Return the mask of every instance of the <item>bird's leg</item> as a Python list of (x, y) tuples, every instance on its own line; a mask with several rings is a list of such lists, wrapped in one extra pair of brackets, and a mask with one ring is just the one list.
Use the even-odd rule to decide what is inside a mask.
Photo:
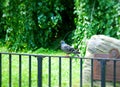
[(66, 57), (69, 57), (69, 54), (66, 54)]

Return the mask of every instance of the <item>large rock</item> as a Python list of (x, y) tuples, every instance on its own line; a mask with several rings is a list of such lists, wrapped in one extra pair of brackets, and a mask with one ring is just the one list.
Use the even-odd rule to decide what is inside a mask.
[[(86, 53), (85, 57), (89, 58), (93, 58), (95, 54), (109, 54), (110, 51), (111, 53), (111, 49), (118, 49), (119, 52), (120, 50), (120, 40), (110, 37), (102, 35), (95, 35), (90, 38), (92, 39), (89, 39), (88, 43), (87, 41), (87, 46)], [(86, 59), (84, 63), (83, 78), (84, 85), (86, 85), (86, 82), (88, 87), (89, 87), (91, 80), (91, 61), (88, 59)], [(96, 80), (95, 82), (94, 80), (94, 85), (96, 85), (98, 86), (96, 86), (94, 87), (102, 87), (100, 86), (97, 85), (99, 84), (100, 84), (100, 82)], [(114, 56), (114, 52), (112, 56), (111, 55), (108, 57), (118, 57), (119, 55), (119, 53), (116, 53)], [(107, 82), (107, 87), (112, 87), (114, 86), (110, 84), (112, 83)]]

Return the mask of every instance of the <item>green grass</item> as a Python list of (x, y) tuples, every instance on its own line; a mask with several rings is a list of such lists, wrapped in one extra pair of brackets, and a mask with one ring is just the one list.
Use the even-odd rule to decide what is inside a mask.
[[(52, 86), (50, 87), (59, 87), (58, 83), (59, 79), (59, 59), (57, 58), (52, 58), (51, 65), (51, 84)], [(7, 55), (2, 55), (2, 87), (8, 87), (9, 79), (9, 56)], [(13, 87), (18, 87), (19, 77), (19, 56), (13, 55), (12, 58), (12, 83)], [(68, 87), (69, 85), (69, 60), (68, 58), (64, 58), (63, 60), (62, 58), (62, 87)], [(28, 57), (26, 56), (22, 56), (22, 87), (28, 87), (28, 79), (29, 75), (28, 77), (29, 68)], [(80, 77), (78, 76), (80, 76), (79, 71), (80, 67), (79, 66), (79, 60), (73, 59), (72, 60), (72, 80), (73, 84), (72, 82), (73, 87), (79, 87), (79, 81)], [(59, 50), (58, 51), (56, 50), (52, 50), (46, 49), (40, 48), (42, 49), (39, 49), (33, 52), (29, 51), (26, 53), (38, 54), (47, 55), (64, 56), (65, 56), (65, 52), (64, 54), (63, 52)], [(32, 57), (32, 87), (37, 87), (37, 59), (36, 57)], [(48, 58), (44, 58), (43, 61), (43, 87), (48, 87)], [(0, 51), (3, 52), (7, 52), (7, 49), (4, 47), (0, 47)]]
[[(59, 87), (59, 59), (57, 58), (52, 58), (51, 63), (51, 87)], [(7, 55), (2, 55), (2, 87), (9, 87), (9, 56)], [(80, 87), (80, 72), (79, 72), (80, 70), (79, 59), (74, 59), (73, 57), (72, 62), (72, 87)], [(12, 86), (14, 87), (18, 87), (19, 81), (19, 56), (13, 55), (12, 58)], [(69, 58), (63, 58), (62, 61), (62, 87), (69, 87)], [(29, 66), (27, 65), (29, 65), (28, 58), (27, 56), (22, 56), (22, 87), (28, 87), (29, 81), (28, 83), (29, 79), (28, 81), (29, 73), (28, 75), (29, 70)], [(65, 53), (61, 52), (63, 51), (57, 50), (53, 50), (41, 48), (35, 51), (34, 52), (30, 51), (25, 52), (25, 53), (36, 54), (48, 55), (57, 56), (65, 56)], [(37, 87), (37, 59), (36, 57), (32, 57), (32, 87)], [(48, 87), (48, 58), (44, 58), (43, 61), (43, 87)], [(0, 47), (0, 51), (3, 52), (8, 52), (6, 48), (7, 47)], [(83, 84), (84, 86), (82, 87), (90, 87), (90, 83), (85, 83)], [(98, 85), (93, 87), (100, 87), (100, 84), (95, 84)], [(116, 87), (119, 87), (119, 84), (115, 84), (118, 86)], [(110, 87), (112, 86), (108, 86), (106, 87)]]

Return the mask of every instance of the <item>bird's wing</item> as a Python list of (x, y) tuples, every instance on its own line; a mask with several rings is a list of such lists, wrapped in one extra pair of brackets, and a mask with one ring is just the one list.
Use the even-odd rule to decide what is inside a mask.
[(61, 48), (61, 49), (67, 53), (73, 53), (75, 50), (73, 47), (67, 44), (63, 44)]

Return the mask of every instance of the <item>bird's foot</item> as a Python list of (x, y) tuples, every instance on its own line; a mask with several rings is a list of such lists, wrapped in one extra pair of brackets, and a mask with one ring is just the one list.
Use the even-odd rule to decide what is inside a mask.
[(67, 59), (69, 56), (70, 58), (69, 54), (66, 54)]

